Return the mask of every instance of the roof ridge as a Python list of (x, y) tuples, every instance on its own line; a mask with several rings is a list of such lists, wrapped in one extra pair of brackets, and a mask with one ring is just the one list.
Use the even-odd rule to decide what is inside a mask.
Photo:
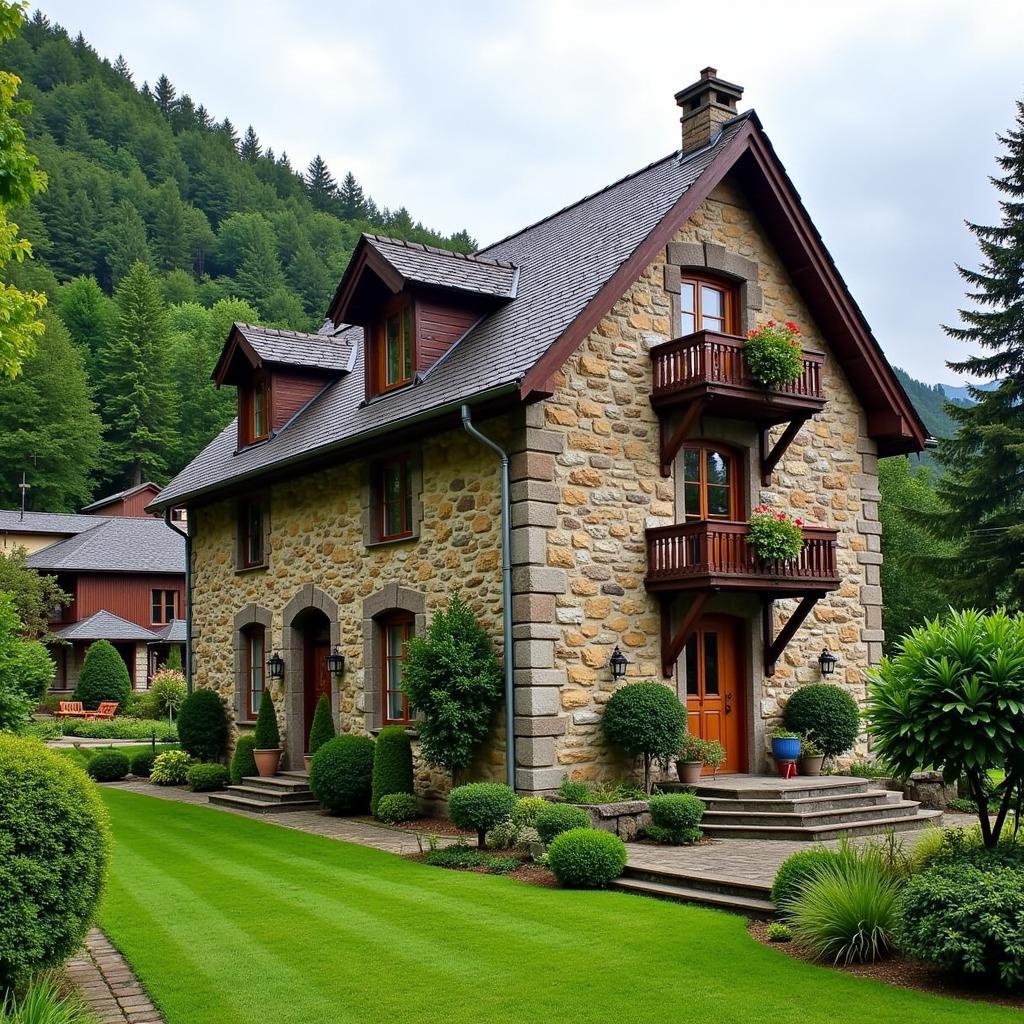
[(274, 335), (278, 337), (296, 337), (314, 340), (322, 344), (327, 344), (336, 336), (312, 332), (297, 331), (285, 328), (278, 328), (248, 323), (240, 321), (234, 321), (234, 326), (243, 331), (246, 329), (266, 335)]
[(516, 269), (515, 265), (509, 261), (480, 256), (475, 253), (466, 253), (423, 243), (412, 240), (401, 239), (364, 232), (364, 237), (370, 240), (435, 254), (452, 257), (470, 262), (474, 262), (509, 269)]

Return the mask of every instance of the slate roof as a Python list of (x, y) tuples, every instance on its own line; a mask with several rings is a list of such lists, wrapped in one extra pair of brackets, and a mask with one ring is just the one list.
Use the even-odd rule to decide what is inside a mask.
[(29, 555), (26, 563), (32, 568), (49, 571), (138, 572), (178, 574), (185, 572), (185, 539), (159, 519), (151, 517), (85, 517), (94, 524), (91, 528)]
[(485, 257), (479, 254), (470, 255), (407, 241), (364, 233), (364, 240), (408, 282), (507, 299), (515, 298), (518, 275), (516, 266), (511, 262)]
[(263, 363), (298, 366), (333, 372), (345, 372), (351, 369), (353, 350), (344, 341), (323, 333), (306, 333), (235, 322), (233, 326), (258, 355)]
[(101, 508), (130, 496), (143, 490), (151, 488), (159, 492), (159, 486), (152, 482), (143, 482), (143, 483), (101, 498), (84, 507), (81, 512), (89, 512)]
[(676, 152), (478, 253), (472, 263), (486, 260), (519, 268), (517, 297), (491, 313), (412, 386), (364, 403), (362, 328), (341, 329), (336, 336), (358, 350), (352, 372), (324, 389), (288, 426), (265, 443), (236, 452), (237, 428), (234, 421), (164, 488), (151, 507), (166, 508), (260, 475), (272, 466), (284, 466), (340, 449), (384, 432), (398, 430), (473, 398), (514, 392), (529, 369), (573, 321), (738, 132), (753, 112), (747, 112), (728, 122), (712, 146), (681, 156)]
[(96, 525), (100, 520), (94, 515), (36, 512), (25, 511), (23, 519), (20, 510), (0, 510), (0, 532), (51, 534), (77, 534)]
[(68, 641), (92, 641), (102, 639), (121, 642), (135, 641), (149, 643), (159, 639), (158, 635), (149, 629), (126, 620), (106, 610), (100, 610), (87, 618), (56, 630), (54, 635)]
[(156, 631), (157, 639), (151, 642), (176, 643), (185, 643), (187, 635), (186, 628), (186, 621), (182, 619), (173, 619), (169, 624)]

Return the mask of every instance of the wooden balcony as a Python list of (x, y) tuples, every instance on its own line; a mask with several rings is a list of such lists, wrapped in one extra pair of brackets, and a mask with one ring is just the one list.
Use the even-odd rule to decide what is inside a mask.
[(747, 542), (748, 524), (744, 522), (705, 520), (648, 529), (646, 533), (647, 553), (646, 589), (653, 591), (709, 591), (718, 590), (751, 591), (777, 596), (821, 594), (837, 589), (840, 583), (837, 565), (837, 531), (825, 528), (805, 526), (803, 547), (799, 557), (791, 562), (761, 562)]

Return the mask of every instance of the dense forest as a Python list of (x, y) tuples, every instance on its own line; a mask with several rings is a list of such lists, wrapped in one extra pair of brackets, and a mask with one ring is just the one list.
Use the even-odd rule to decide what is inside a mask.
[(29, 205), (13, 210), (13, 218), (33, 247), (34, 260), (6, 268), (9, 282), (47, 294), (46, 329), (21, 379), (0, 384), (0, 505), (17, 503), (17, 483), (24, 469), (32, 485), (30, 507), (70, 511), (96, 495), (148, 477), (163, 482), (193, 456), (231, 416), (229, 396), (217, 394), (208, 376), (232, 319), (243, 319), (306, 330), (317, 328), (360, 233), (369, 230), (471, 252), (476, 243), (465, 231), (445, 237), (414, 221), (408, 210), (380, 208), (349, 172), (337, 181), (319, 155), (302, 171), (262, 143), (253, 127), (241, 131), (161, 76), (154, 84), (136, 83), (126, 59), (105, 60), (87, 43), (36, 12), (17, 37), (0, 45), (0, 66), (22, 78), (20, 119), (49, 184)]

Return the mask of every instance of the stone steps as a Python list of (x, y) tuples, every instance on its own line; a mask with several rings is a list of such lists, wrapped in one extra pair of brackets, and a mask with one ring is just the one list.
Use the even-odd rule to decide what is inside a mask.
[(771, 827), (776, 826), (808, 827), (849, 824), (853, 825), (866, 820), (875, 820), (913, 816), (919, 807), (919, 803), (910, 801), (889, 801), (855, 807), (809, 811), (802, 810), (788, 811), (707, 810), (700, 825), (706, 832), (710, 826), (728, 826), (734, 824)]
[(874, 806), (890, 799), (888, 790), (869, 790), (850, 794), (843, 793), (821, 796), (777, 799), (725, 800), (709, 797), (702, 798), (710, 811), (722, 810), (779, 813), (808, 813)]
[(243, 777), (241, 784), (210, 795), (208, 799), (211, 804), (261, 814), (275, 814), (299, 811), (319, 811), (319, 805), (313, 796), (308, 784), (308, 776), (303, 772), (290, 771), (267, 777), (255, 776)]
[(620, 891), (673, 901), (698, 904), (760, 917), (772, 916), (776, 909), (770, 898), (770, 887), (748, 882), (692, 874), (682, 871), (635, 867), (627, 865), (623, 875), (612, 884), (612, 888)]
[(706, 825), (703, 821), (700, 828), (710, 839), (754, 839), (820, 842), (848, 836), (876, 835), (891, 831), (906, 831), (915, 830), (942, 823), (942, 812), (921, 810), (916, 806), (913, 813), (897, 817), (868, 818), (852, 822), (814, 825), (762, 825), (752, 824)]

